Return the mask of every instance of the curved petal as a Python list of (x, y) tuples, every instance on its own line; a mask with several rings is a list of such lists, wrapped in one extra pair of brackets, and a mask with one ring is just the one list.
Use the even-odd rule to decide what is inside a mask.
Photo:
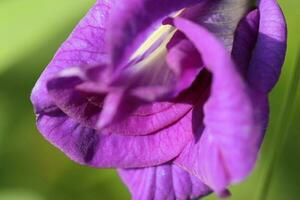
[(199, 3), (205, 0), (167, 0), (163, 1), (159, 0), (120, 0), (113, 9), (112, 17), (110, 24), (110, 31), (108, 35), (110, 43), (110, 50), (112, 58), (112, 65), (116, 67), (127, 62), (130, 56), (145, 39), (148, 35), (150, 33), (154, 31), (158, 25), (161, 25), (162, 20), (174, 12), (191, 5)]
[(195, 141), (191, 142), (184, 150), (175, 162), (199, 178), (221, 196), (224, 192), (230, 183), (238, 182), (248, 175), (255, 162), (261, 137), (261, 127), (256, 124), (255, 118), (256, 108), (252, 101), (252, 94), (232, 61), (228, 52), (218, 39), (201, 26), (187, 20), (180, 18), (175, 18), (172, 23), (185, 34), (198, 50), (202, 56), (203, 63), (213, 76), (211, 94), (204, 107), (204, 122), (205, 128), (199, 141), (195, 143)]
[(250, 61), (251, 61), (252, 56), (252, 52), (255, 47), (257, 41), (259, 25), (259, 12), (257, 8), (246, 15), (240, 22), (235, 32), (233, 46), (232, 51), (232, 55), (233, 59), (236, 63), (244, 77), (247, 77), (248, 70)]
[(241, 69), (242, 72), (249, 81), (252, 89), (253, 96), (252, 101), (258, 107), (260, 112), (256, 112), (256, 117), (257, 124), (261, 124), (262, 129), (262, 134), (261, 138), (263, 138), (266, 127), (267, 128), (269, 117), (268, 93), (272, 88), (278, 79), (285, 56), (287, 40), (286, 29), (286, 24), (283, 15), (279, 6), (275, 0), (264, 0), (259, 2), (259, 9), (254, 10), (248, 14), (245, 18), (242, 19), (236, 31), (232, 54), (233, 58)]
[[(240, 22), (238, 26), (235, 34), (235, 38), (232, 51), (232, 56), (235, 61), (239, 67), (240, 72), (248, 79), (248, 72), (251, 71), (251, 65), (249, 66), (252, 60), (257, 58), (252, 58), (255, 48), (259, 34), (259, 26), (260, 18), (258, 9), (255, 9), (247, 14)], [(268, 124), (269, 118), (269, 111), (268, 94), (260, 91), (256, 86), (251, 84), (248, 86), (252, 88), (252, 100), (253, 104), (257, 107), (255, 115), (256, 123), (261, 125), (261, 142)], [(282, 66), (274, 66), (279, 68)], [(270, 62), (271, 60), (265, 62), (267, 63)], [(261, 48), (265, 48), (262, 45)]]
[(186, 200), (193, 199), (198, 199), (209, 194), (211, 190), (205, 185), (197, 178), (173, 164), (165, 164), (159, 166), (146, 168), (132, 169), (119, 169), (119, 174), (124, 182), (128, 187), (131, 193), (134, 200), (164, 200), (171, 199), (169, 200), (178, 199)]
[(106, 31), (107, 23), (111, 5), (113, 1), (98, 0), (96, 4), (90, 10), (77, 26), (70, 36), (63, 44), (56, 54), (51, 62), (44, 71), (37, 82), (32, 92), (31, 96), (31, 100), (34, 106), (37, 113), (45, 109), (53, 107), (52, 99), (49, 97), (46, 85), (49, 80), (57, 75), (58, 72), (68, 67), (91, 65), (102, 63), (106, 62), (107, 58), (107, 53), (105, 49), (106, 43), (104, 39), (104, 35)]
[(248, 79), (252, 87), (257, 90), (261, 92), (266, 93), (270, 92), (278, 80), (280, 75), (282, 65), (284, 61), (286, 50), (287, 39), (287, 35), (286, 24), (284, 16), (276, 0), (260, 0), (258, 6), (260, 15), (259, 26), (259, 32), (256, 45), (253, 53), (248, 73)]
[(176, 32), (167, 46), (168, 50), (168, 53), (166, 57), (167, 62), (169, 67), (178, 78), (175, 84), (176, 93), (179, 93), (185, 89), (191, 86), (197, 76), (203, 68), (203, 64), (200, 56), (197, 50), (189, 40), (187, 40), (183, 34), (179, 32)]
[[(257, 40), (259, 33), (259, 22), (260, 18), (258, 9), (255, 9), (247, 14), (240, 22), (238, 26), (235, 34), (235, 38), (232, 51), (232, 56), (238, 66), (240, 71), (247, 79), (250, 66), (249, 65), (251, 61), (253, 53)], [(257, 124), (261, 127), (261, 137), (260, 141), (262, 141), (266, 129), (268, 124), (269, 118), (269, 108), (268, 95), (267, 93), (263, 93), (256, 88), (255, 85), (248, 85), (252, 88), (251, 94), (253, 105), (256, 105), (255, 119)]]
[(47, 140), (60, 149), (73, 160), (79, 163), (95, 167), (107, 167), (130, 168), (153, 166), (170, 161), (180, 153), (184, 147), (193, 137), (193, 129), (191, 115), (191, 111), (189, 113), (172, 126), (168, 127), (153, 134), (145, 136), (125, 136), (118, 134), (104, 134), (90, 128), (85, 127), (65, 115), (61, 110), (56, 107), (51, 107), (53, 108), (39, 114), (37, 120), (37, 125), (39, 130)]

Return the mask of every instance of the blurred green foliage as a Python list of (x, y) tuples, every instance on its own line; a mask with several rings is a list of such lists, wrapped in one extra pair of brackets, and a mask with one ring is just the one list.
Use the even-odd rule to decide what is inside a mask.
[[(106, 199), (130, 199), (129, 193), (123, 185), (114, 170), (99, 170), (81, 166), (69, 160), (66, 156), (43, 139), (36, 129), (34, 117), (29, 99), (30, 92), (38, 76), (50, 60), (61, 43), (68, 35), (79, 20), (93, 3), (93, 0), (1, 0), (0, 5), (0, 200), (83, 200)], [(274, 135), (279, 114), (283, 104), (284, 98), (287, 93), (287, 88), (296, 59), (300, 42), (299, 38), (300, 2), (296, 0), (279, 0), (287, 17), (289, 28), (288, 54), (281, 79), (271, 96), (271, 123), (263, 147), (261, 157), (253, 174), (243, 183), (232, 187), (233, 200), (251, 200), (255, 197), (266, 163), (271, 148), (281, 148), (279, 160), (274, 166), (276, 171), (271, 179), (270, 197), (265, 200), (298, 200), (300, 193), (300, 122), (300, 94), (297, 90), (295, 105), (287, 115), (288, 133), (286, 145), (282, 148), (274, 145)], [(216, 199), (213, 195), (204, 199), (209, 200)]]

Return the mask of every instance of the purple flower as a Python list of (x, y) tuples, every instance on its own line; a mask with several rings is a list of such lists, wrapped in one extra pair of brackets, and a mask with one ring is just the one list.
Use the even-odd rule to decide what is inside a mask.
[[(128, 186), (134, 199), (196, 199), (213, 191), (221, 197), (228, 195), (227, 186), (242, 181), (254, 167), (257, 156), (268, 122), (268, 94), (278, 80), (286, 52), (286, 27), (282, 12), (275, 0), (260, 0), (257, 4), (257, 8), (250, 11), (251, 3), (247, 0), (117, 0), (99, 0), (83, 19), (59, 50), (34, 87), (31, 98), (36, 112), (38, 128), (45, 138), (61, 150), (74, 161), (97, 168), (118, 168), (120, 176)], [(147, 39), (160, 25), (163, 29), (154, 40)]]

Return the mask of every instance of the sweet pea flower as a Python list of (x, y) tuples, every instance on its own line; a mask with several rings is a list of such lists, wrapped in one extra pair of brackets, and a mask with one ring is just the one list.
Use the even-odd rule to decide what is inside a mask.
[(275, 0), (261, 0), (256, 3), (246, 0), (98, 0), (62, 45), (35, 85), (31, 97), (37, 118), (37, 127), (44, 137), (73, 160), (81, 164), (99, 168), (117, 168), (120, 176), (136, 200), (197, 199), (214, 191), (220, 198), (229, 195), (228, 187), (245, 179), (254, 167), (258, 153), (268, 122), (269, 103), (268, 94), (278, 80), (286, 52), (286, 24), (280, 8)]

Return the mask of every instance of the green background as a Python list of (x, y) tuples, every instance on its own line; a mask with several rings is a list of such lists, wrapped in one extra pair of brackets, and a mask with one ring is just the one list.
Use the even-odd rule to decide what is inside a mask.
[[(50, 60), (59, 46), (65, 39), (79, 20), (93, 3), (93, 0), (0, 0), (0, 7), (0, 200), (65, 200), (130, 199), (129, 193), (123, 185), (114, 170), (99, 170), (81, 166), (71, 161), (63, 154), (42, 138), (35, 128), (35, 120), (29, 99), (30, 91), (39, 75)], [(300, 86), (297, 91), (295, 83), (291, 93), (287, 90), (295, 80), (293, 71), (296, 66), (296, 59), (299, 53), (300, 5), (300, 0), (279, 0), (286, 15), (289, 28), (288, 54), (280, 81), (271, 95), (271, 122), (257, 167), (252, 175), (243, 183), (232, 187), (233, 196), (229, 199), (246, 200), (251, 200), (255, 198), (262, 187), (262, 181), (266, 178), (271, 154), (274, 149), (278, 152), (276, 162), (271, 165), (274, 172), (269, 180), (270, 186), (270, 196), (265, 200), (300, 200), (300, 91)], [(278, 140), (283, 141), (279, 136), (284, 134), (286, 135), (283, 146)], [(204, 199), (210, 200), (215, 199), (214, 194)]]

